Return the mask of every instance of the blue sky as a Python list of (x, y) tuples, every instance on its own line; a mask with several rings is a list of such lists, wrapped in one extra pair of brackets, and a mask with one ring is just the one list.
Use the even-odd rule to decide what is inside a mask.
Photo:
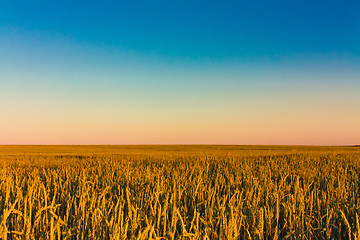
[(117, 1), (1, 1), (0, 6), (0, 84), (1, 130), (0, 143), (76, 144), (171, 143), (287, 144), (355, 144), (359, 142), (360, 128), (356, 122), (360, 122), (360, 43), (360, 3), (355, 1)]
[(20, 31), (37, 31), (56, 36), (69, 37), (80, 43), (110, 46), (126, 50), (131, 49), (141, 53), (183, 57), (195, 59), (204, 58), (218, 58), (271, 57), (301, 53), (316, 53), (320, 54), (335, 53), (343, 54), (345, 52), (359, 56), (360, 18), (358, 11), (360, 4), (356, 1), (260, 1), (255, 1), (1, 1), (0, 22), (3, 27), (11, 27), (16, 28)]

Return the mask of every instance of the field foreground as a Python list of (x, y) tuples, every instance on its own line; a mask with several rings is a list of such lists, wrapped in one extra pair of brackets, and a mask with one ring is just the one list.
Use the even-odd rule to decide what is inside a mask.
[(0, 146), (0, 239), (185, 239), (360, 239), (360, 147), (305, 147), (283, 146), (187, 146)]

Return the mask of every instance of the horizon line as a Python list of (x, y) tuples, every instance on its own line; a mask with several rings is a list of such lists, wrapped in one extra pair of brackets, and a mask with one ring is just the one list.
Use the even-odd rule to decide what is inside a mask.
[(128, 143), (130, 144), (0, 144), (0, 146), (306, 146), (327, 147), (360, 147), (360, 144), (347, 144), (337, 145), (315, 144), (226, 144), (210, 143), (212, 144), (204, 143), (177, 143), (173, 144), (173, 143), (168, 144), (164, 143), (148, 143), (134, 144)]

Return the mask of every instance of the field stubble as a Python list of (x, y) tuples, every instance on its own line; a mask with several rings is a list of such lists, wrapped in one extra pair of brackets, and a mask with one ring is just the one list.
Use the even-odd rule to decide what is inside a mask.
[(0, 239), (210, 239), (360, 239), (359, 213), (360, 173), (360, 148), (344, 147), (307, 147), (179, 146), (1, 146), (0, 151)]

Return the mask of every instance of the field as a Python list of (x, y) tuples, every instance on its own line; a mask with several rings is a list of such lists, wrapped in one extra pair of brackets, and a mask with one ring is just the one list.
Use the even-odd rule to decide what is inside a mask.
[(178, 146), (0, 146), (0, 239), (209, 239), (360, 239), (360, 147), (235, 146)]

